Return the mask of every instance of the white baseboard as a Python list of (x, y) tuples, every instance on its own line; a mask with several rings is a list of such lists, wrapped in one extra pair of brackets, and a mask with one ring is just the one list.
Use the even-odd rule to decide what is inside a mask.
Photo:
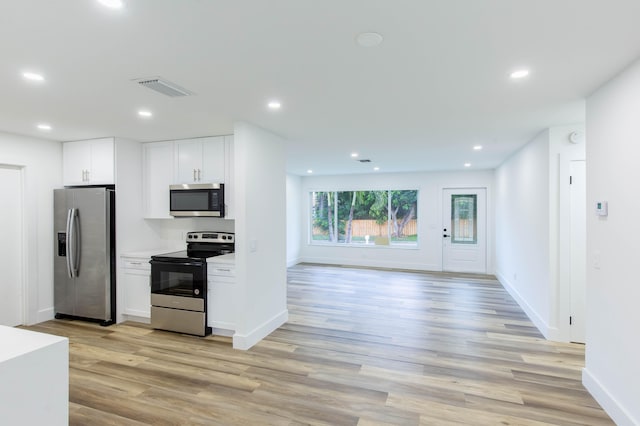
[(538, 313), (521, 295), (518, 291), (504, 275), (498, 271), (496, 271), (496, 277), (503, 286), (519, 305), (534, 324), (547, 340), (558, 341), (563, 341), (560, 337), (561, 334), (559, 329), (555, 327), (550, 327), (549, 325)]
[(219, 321), (211, 321), (209, 325), (214, 329), (236, 330), (236, 324), (231, 322)]
[(233, 329), (219, 328), (213, 327), (212, 330), (212, 335), (231, 337), (235, 334)]
[(236, 332), (233, 336), (233, 349), (247, 350), (249, 349), (265, 337), (282, 325), (288, 321), (288, 310), (285, 310), (281, 312), (246, 334), (240, 334)]
[(31, 325), (35, 324), (54, 319), (55, 312), (53, 307), (49, 308), (48, 308), (41, 310), (38, 311), (36, 317), (36, 321), (33, 323), (27, 325)]
[(402, 269), (420, 271), (442, 271), (441, 265), (433, 264), (409, 263), (398, 262), (397, 260), (387, 261), (376, 259), (364, 259), (360, 260), (339, 258), (319, 257), (304, 257), (300, 259), (300, 263), (313, 263), (331, 265), (336, 265), (360, 267), (365, 267), (397, 269)]
[(147, 324), (151, 323), (150, 317), (147, 317), (144, 313), (143, 315), (145, 316), (141, 316), (129, 314), (123, 314), (121, 319), (122, 320), (117, 322), (120, 323), (125, 321), (129, 321)]
[(291, 267), (302, 262), (301, 258), (297, 257), (299, 258), (290, 259), (292, 260), (287, 260), (287, 267)]
[(634, 419), (632, 415), (620, 404), (602, 384), (586, 367), (582, 371), (582, 383), (589, 392), (616, 424), (620, 426), (627, 426), (640, 425), (640, 419)]

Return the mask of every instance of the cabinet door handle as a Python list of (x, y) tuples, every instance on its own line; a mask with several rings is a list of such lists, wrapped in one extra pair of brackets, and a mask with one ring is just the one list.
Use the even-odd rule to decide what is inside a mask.
[(193, 181), (196, 181), (196, 169), (193, 169)]
[(85, 171), (86, 175), (86, 182), (89, 182), (90, 180), (90, 171), (88, 170)]
[(202, 170), (198, 169), (197, 170), (198, 179), (196, 180), (200, 181), (201, 179), (201, 171)]
[(86, 170), (83, 169), (82, 172), (82, 176), (81, 181), (84, 182), (86, 181)]

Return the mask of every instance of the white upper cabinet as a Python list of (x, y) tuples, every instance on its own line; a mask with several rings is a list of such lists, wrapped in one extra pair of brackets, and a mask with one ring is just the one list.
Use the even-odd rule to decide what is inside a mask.
[(225, 177), (225, 140), (224, 136), (218, 136), (214, 137), (208, 137), (175, 141), (176, 183), (224, 183)]
[(170, 141), (143, 143), (143, 189), (144, 217), (150, 219), (172, 218), (169, 213), (169, 186), (173, 184), (194, 183), (225, 183), (225, 218), (234, 220), (233, 185), (233, 135)]
[(143, 144), (143, 186), (144, 214), (145, 218), (171, 218), (169, 212), (170, 208), (169, 203), (169, 186), (174, 183), (174, 142), (169, 141), (167, 142), (156, 142)]
[(63, 143), (63, 182), (65, 186), (114, 184), (114, 138), (103, 138), (93, 140), (69, 142)]

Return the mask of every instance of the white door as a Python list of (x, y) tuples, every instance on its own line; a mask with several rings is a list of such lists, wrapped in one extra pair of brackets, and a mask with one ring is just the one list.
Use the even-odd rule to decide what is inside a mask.
[(0, 205), (0, 234), (2, 238), (0, 245), (0, 302), (0, 325), (13, 326), (23, 324), (23, 266), (22, 261), (23, 249), (22, 220), (22, 174), (21, 169), (0, 165), (0, 197), (3, 201)]
[(584, 160), (570, 162), (571, 185), (570, 190), (570, 253), (570, 283), (571, 301), (570, 338), (572, 342), (585, 343), (586, 277), (586, 165)]
[(477, 273), (486, 274), (486, 188), (456, 188), (456, 189), (443, 189), (443, 219), (442, 236), (443, 258), (443, 271)]

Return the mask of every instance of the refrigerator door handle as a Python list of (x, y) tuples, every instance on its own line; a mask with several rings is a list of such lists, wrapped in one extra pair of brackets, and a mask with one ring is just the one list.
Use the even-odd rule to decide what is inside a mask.
[(73, 275), (71, 263), (71, 257), (72, 253), (71, 244), (71, 233), (72, 211), (74, 209), (67, 209), (66, 230), (66, 250), (65, 257), (67, 269), (67, 273), (69, 278), (73, 278)]
[(70, 278), (74, 278), (78, 276), (78, 267), (79, 247), (77, 247), (79, 240), (79, 232), (77, 220), (78, 212), (76, 208), (72, 208), (68, 210), (67, 223), (67, 262), (68, 274)]

